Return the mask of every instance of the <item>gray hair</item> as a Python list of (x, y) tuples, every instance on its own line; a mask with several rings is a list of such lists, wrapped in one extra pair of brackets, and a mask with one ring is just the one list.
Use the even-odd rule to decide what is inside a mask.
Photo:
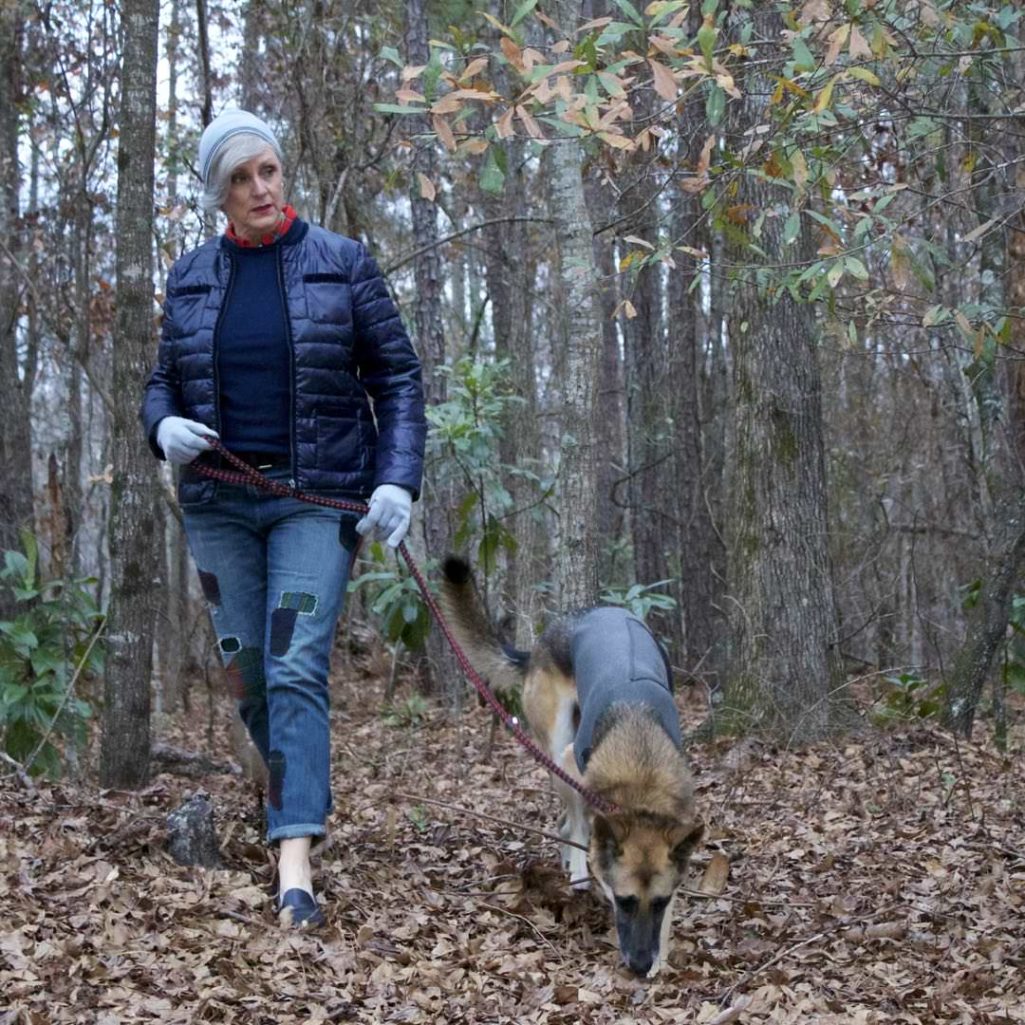
[(230, 186), (232, 173), (241, 165), (258, 156), (268, 148), (273, 150), (279, 162), (283, 163), (283, 155), (278, 145), (270, 142), (262, 136), (249, 132), (241, 132), (228, 139), (214, 157), (205, 187), (200, 198), (200, 205), (206, 214), (213, 217), (221, 210), (226, 200)]

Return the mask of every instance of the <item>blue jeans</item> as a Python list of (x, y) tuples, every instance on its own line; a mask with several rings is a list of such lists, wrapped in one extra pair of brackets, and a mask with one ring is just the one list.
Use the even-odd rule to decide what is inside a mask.
[[(246, 728), (268, 767), (268, 840), (323, 835), (330, 806), (328, 662), (337, 621), (343, 605), (351, 561), (360, 536), (354, 530), (358, 515), (268, 494), (254, 486), (217, 483), (214, 500), (183, 507), (185, 529), (212, 619), (230, 686)], [(287, 469), (268, 473), (268, 477), (287, 478)]]

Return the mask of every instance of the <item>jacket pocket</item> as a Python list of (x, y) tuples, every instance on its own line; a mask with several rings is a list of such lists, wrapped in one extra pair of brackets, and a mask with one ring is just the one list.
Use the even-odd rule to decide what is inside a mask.
[(211, 285), (190, 285), (167, 290), (166, 308), (173, 330), (173, 337), (183, 337), (194, 334), (198, 331), (202, 324), (204, 313), (211, 291)]
[(176, 298), (188, 296), (205, 295), (209, 294), (212, 286), (207, 284), (182, 286), (168, 289), (168, 298)]
[(340, 273), (310, 273), (303, 276), (303, 286), (306, 297), (308, 316), (314, 322), (347, 325), (352, 323), (352, 293), (348, 276)]
[(319, 415), (317, 419), (317, 447), (316, 462), (319, 470), (341, 473), (358, 471), (364, 468), (367, 456), (360, 423), (356, 417), (334, 417)]

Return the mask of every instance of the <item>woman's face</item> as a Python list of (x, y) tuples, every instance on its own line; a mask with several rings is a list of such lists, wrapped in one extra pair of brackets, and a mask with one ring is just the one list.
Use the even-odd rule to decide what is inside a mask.
[(280, 163), (273, 149), (269, 145), (261, 154), (235, 168), (231, 175), (228, 193), (223, 209), (239, 236), (253, 242), (260, 242), (263, 236), (272, 233), (279, 224), (284, 203), (282, 171)]

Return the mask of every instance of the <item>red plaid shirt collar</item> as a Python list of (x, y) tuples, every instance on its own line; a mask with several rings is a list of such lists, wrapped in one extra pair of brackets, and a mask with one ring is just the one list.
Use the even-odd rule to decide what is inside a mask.
[(287, 204), (281, 210), (282, 218), (274, 231), (263, 235), (258, 243), (241, 237), (237, 234), (233, 223), (229, 222), (225, 235), (231, 241), (242, 248), (253, 248), (274, 243), (287, 234), (297, 217), (297, 213), (291, 205)]

